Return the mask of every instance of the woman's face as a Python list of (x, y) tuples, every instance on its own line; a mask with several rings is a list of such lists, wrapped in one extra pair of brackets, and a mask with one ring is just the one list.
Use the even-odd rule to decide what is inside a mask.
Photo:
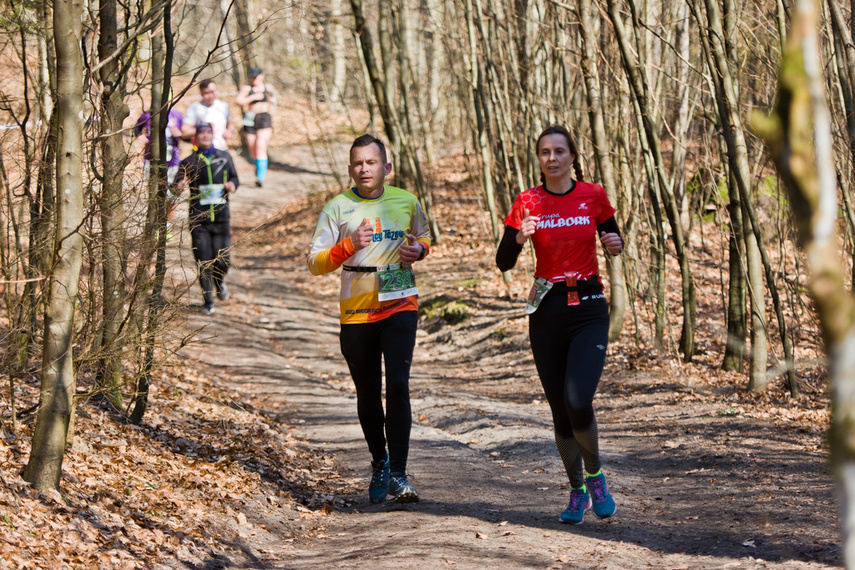
[(568, 175), (571, 167), (576, 157), (570, 150), (567, 139), (561, 134), (554, 133), (544, 136), (540, 141), (538, 147), (538, 158), (541, 170), (544, 175), (547, 179), (561, 179)]

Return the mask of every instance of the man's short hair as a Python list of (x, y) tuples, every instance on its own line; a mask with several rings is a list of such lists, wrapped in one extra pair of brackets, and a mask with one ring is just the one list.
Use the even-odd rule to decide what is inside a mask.
[(365, 134), (355, 139), (350, 149), (351, 154), (354, 148), (363, 147), (375, 144), (379, 147), (381, 160), (384, 165), (387, 164), (387, 155), (385, 146), (381, 140), (370, 134)]
[(210, 79), (206, 79), (202, 80), (199, 84), (199, 88), (201, 92), (203, 90), (205, 89), (211, 85), (214, 81), (215, 80), (208, 78)]

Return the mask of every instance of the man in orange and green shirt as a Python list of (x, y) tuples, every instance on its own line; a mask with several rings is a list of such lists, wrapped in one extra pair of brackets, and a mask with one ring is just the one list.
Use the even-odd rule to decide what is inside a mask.
[[(356, 186), (332, 199), (321, 212), (311, 243), (307, 261), (309, 269), (315, 276), (341, 269), (340, 317), (341, 327), (340, 344), (356, 388), (358, 417), (372, 457), (372, 478), (368, 489), (371, 503), (384, 502), (389, 493), (397, 503), (419, 502), (418, 492), (408, 483), (406, 468), (412, 419), (409, 391), (409, 375), (418, 324), (416, 281), (412, 266), (428, 254), (431, 242), (427, 221), (417, 198), (405, 190), (383, 184), (393, 165), (388, 162), (384, 143), (370, 135), (363, 135), (355, 140), (351, 149), (348, 171)], [(383, 409), (381, 359), (385, 361), (386, 383), (386, 410)]]

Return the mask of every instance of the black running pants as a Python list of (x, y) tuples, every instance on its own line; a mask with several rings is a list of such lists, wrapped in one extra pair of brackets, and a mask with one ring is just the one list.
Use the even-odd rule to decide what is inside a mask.
[[(391, 473), (404, 473), (406, 468), (412, 419), (409, 391), (409, 376), (416, 337), (418, 315), (417, 311), (405, 311), (394, 314), (380, 321), (360, 324), (342, 324), (340, 338), (341, 351), (347, 362), (357, 392), (357, 410), (360, 423), (373, 460), (378, 461), (385, 459), (387, 441)], [(385, 415), (382, 398), (382, 382), (381, 359), (385, 365), (386, 388), (385, 395), (386, 404)]]
[(230, 263), (229, 250), (231, 246), (230, 227), (228, 222), (200, 223), (191, 227), (191, 238), (194, 257), (197, 263), (199, 274), (199, 281), (204, 295), (211, 295), (222, 281), (228, 271)]
[(609, 320), (607, 302), (601, 293), (589, 296), (578, 305), (568, 307), (566, 288), (563, 284), (556, 284), (543, 300), (539, 308), (529, 317), (529, 335), (534, 359), (544, 392), (551, 409), (556, 434), (562, 438), (576, 439), (588, 472), (596, 472), (599, 468), (598, 434), (595, 425), (593, 399), (603, 370), (608, 340)]

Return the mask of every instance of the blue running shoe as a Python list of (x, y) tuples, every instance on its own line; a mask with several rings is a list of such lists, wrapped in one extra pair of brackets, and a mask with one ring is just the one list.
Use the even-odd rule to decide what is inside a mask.
[(378, 462), (372, 461), (373, 472), (369, 487), (369, 498), (371, 504), (384, 503), (389, 492), (390, 473), (389, 460), (387, 459)]
[(419, 496), (415, 488), (408, 483), (407, 475), (404, 473), (392, 473), (389, 485), (389, 493), (393, 496), (392, 501), (396, 503), (415, 503), (419, 502)]
[(580, 489), (571, 489), (570, 501), (567, 508), (561, 514), (559, 519), (561, 523), (578, 525), (582, 523), (585, 512), (591, 508), (592, 505), (591, 496), (584, 487)]
[(600, 471), (597, 475), (586, 477), (586, 485), (592, 497), (593, 507), (593, 511), (598, 518), (607, 518), (613, 516), (616, 511), (616, 504), (608, 490), (604, 474)]

